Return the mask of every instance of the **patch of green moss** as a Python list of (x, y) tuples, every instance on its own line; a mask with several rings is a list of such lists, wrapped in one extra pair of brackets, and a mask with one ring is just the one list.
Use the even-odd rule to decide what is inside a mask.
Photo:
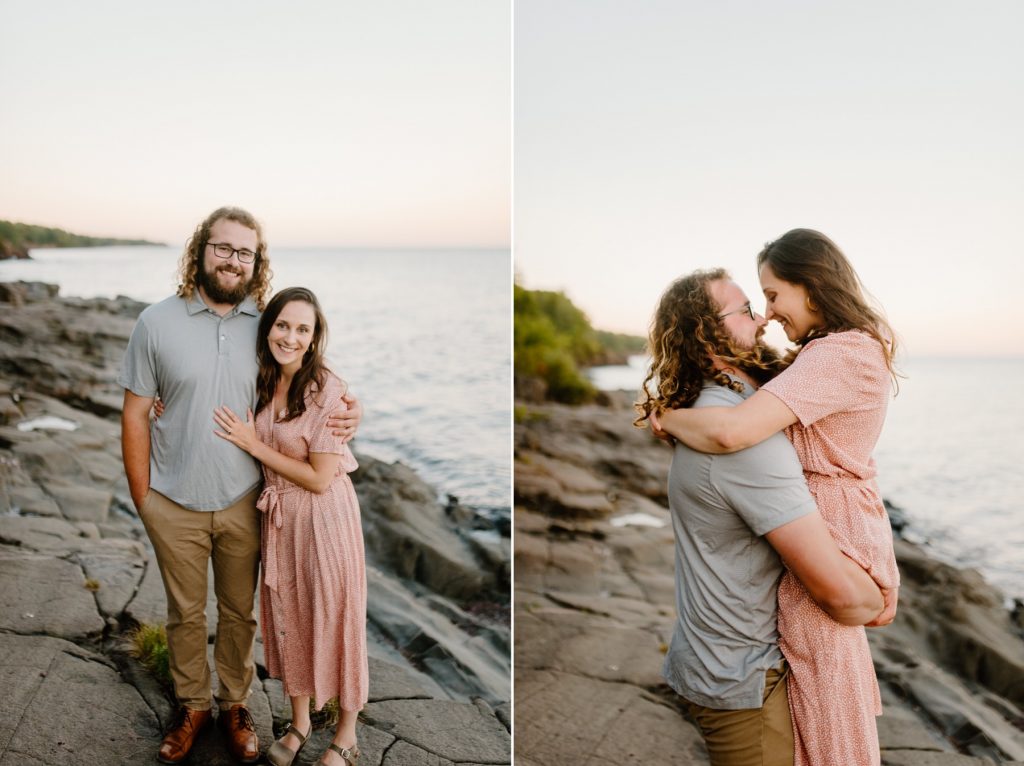
[(169, 659), (166, 631), (164, 624), (154, 625), (143, 623), (128, 635), (130, 654), (139, 660), (142, 665), (158, 680), (165, 685), (170, 686)]

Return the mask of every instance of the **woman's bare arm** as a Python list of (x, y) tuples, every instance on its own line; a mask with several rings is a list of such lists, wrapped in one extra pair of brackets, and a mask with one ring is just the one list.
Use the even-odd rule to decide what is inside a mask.
[(732, 453), (761, 442), (773, 434), (797, 422), (797, 416), (780, 399), (765, 391), (760, 391), (734, 407), (706, 407), (669, 410), (661, 414), (659, 420), (661, 428), (694, 450), (707, 453)]

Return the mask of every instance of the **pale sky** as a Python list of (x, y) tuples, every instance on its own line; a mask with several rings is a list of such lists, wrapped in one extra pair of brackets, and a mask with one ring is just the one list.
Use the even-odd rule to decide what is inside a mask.
[(514, 253), (519, 280), (529, 288), (563, 290), (602, 328), (645, 335), (655, 303), (671, 279), (697, 268), (724, 265), (763, 312), (754, 259), (763, 244), (793, 227), (819, 228), (839, 244), (892, 321), (910, 355), (1024, 355), (1024, 48), (1024, 4), (1017, 0), (862, 2), (654, 2), (647, 0), (517, 0), (515, 7)]
[(507, 0), (336, 0), (284, 2), (73, 2), (0, 2), (0, 174), (0, 218), (60, 227), (82, 234), (149, 238), (178, 246), (206, 214), (225, 203), (246, 207), (264, 222), (271, 242), (281, 245), (508, 247), (510, 226), (511, 140), (511, 8)]

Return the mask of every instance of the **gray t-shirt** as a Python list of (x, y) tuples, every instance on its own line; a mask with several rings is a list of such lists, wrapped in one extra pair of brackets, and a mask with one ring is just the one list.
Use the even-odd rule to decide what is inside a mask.
[[(765, 671), (778, 665), (783, 657), (777, 645), (777, 585), (783, 569), (780, 559), (763, 535), (816, 509), (794, 449), (781, 432), (756, 445), (732, 454), (701, 454), (677, 442), (669, 476), (668, 493), (676, 541), (676, 591), (677, 621), (662, 672), (674, 691), (694, 703), (717, 709), (749, 709), (762, 707)], [(734, 406), (755, 392), (747, 385), (742, 395), (708, 381), (693, 407)]]
[(117, 383), (141, 397), (160, 395), (167, 406), (162, 416), (151, 424), (150, 487), (184, 507), (200, 511), (216, 511), (230, 506), (258, 486), (261, 478), (258, 464), (244, 451), (214, 434), (213, 410), (224, 404), (244, 419), (248, 407), (255, 409), (257, 366), (255, 353), (259, 311), (250, 297), (222, 317), (207, 307), (197, 293), (191, 300), (173, 296), (146, 308), (139, 316), (124, 356)]

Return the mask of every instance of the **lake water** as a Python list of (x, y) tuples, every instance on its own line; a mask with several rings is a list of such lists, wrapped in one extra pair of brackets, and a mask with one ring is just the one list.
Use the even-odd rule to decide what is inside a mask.
[[(1024, 400), (1019, 395), (1020, 380), (1024, 379), (1024, 359), (983, 359), (915, 358), (900, 363), (907, 378), (900, 381), (900, 394), (890, 402), (886, 424), (874, 454), (879, 469), (878, 482), (884, 497), (904, 510), (910, 525), (904, 536), (915, 542), (925, 543), (939, 558), (955, 564), (977, 568), (1009, 597), (1024, 598)], [(646, 373), (648, 358), (636, 355), (627, 366), (598, 367), (590, 371), (595, 385), (605, 390), (638, 390)]]
[[(270, 251), (274, 289), (300, 285), (313, 289), (324, 308), (330, 333), (328, 357), (364, 405), (364, 418), (357, 439), (357, 449), (387, 461), (400, 460), (413, 468), (441, 494), (454, 494), (466, 505), (509, 509), (511, 493), (511, 269), (509, 251), (481, 250), (382, 251), (281, 248)], [(111, 247), (32, 251), (32, 260), (0, 260), (0, 281), (25, 280), (59, 284), (63, 296), (90, 297), (125, 295), (148, 302), (160, 300), (174, 292), (176, 265), (180, 250), (164, 247)]]

